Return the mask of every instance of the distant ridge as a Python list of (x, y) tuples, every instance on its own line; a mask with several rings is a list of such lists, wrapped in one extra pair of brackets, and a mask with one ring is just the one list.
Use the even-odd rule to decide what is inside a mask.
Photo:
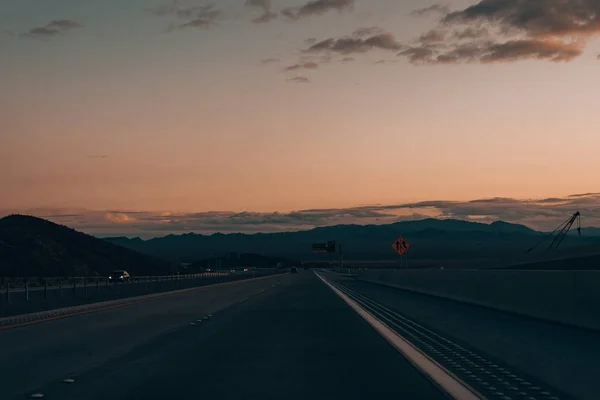
[(105, 276), (115, 269), (125, 269), (135, 274), (169, 273), (170, 264), (157, 258), (142, 254), (75, 230), (40, 218), (23, 215), (11, 215), (0, 219), (0, 276), (36, 277), (43, 276)]
[[(459, 260), (510, 257), (523, 254), (525, 250), (538, 241), (543, 234), (523, 225), (497, 221), (489, 224), (452, 219), (438, 219), (430, 218), (415, 221), (403, 221), (382, 225), (358, 225), (354, 224), (319, 227), (309, 230), (293, 232), (250, 234), (232, 233), (227, 234), (219, 233), (208, 235), (189, 233), (182, 235), (172, 235), (147, 240), (119, 238), (106, 238), (105, 240), (142, 252), (166, 258), (176, 256), (190, 262), (198, 261), (221, 252), (258, 253), (273, 256), (281, 256), (302, 260), (323, 260), (327, 257), (336, 258), (330, 255), (312, 254), (310, 250), (313, 243), (330, 240), (335, 240), (342, 244), (346, 259), (361, 260), (398, 260), (391, 247), (392, 241), (399, 235), (405, 237), (412, 246), (407, 255), (413, 260)], [(600, 242), (600, 237), (576, 237), (570, 234), (557, 252), (572, 246)]]

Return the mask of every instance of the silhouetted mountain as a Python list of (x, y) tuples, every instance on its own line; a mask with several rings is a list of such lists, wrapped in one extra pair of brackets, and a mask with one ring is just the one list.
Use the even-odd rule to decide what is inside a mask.
[[(235, 252), (242, 253), (256, 253), (287, 257), (304, 261), (317, 260), (335, 260), (336, 254), (311, 254), (311, 247), (313, 243), (335, 240), (343, 246), (344, 258), (348, 260), (387, 260), (399, 258), (392, 248), (392, 242), (401, 234), (411, 245), (408, 255), (412, 260), (458, 260), (509, 257), (522, 254), (529, 248), (539, 241), (543, 234), (525, 226), (498, 221), (491, 224), (446, 219), (440, 220), (431, 218), (417, 221), (405, 221), (384, 225), (344, 225), (321, 227), (306, 231), (262, 234), (221, 234), (205, 235), (190, 233), (183, 235), (172, 235), (148, 240), (119, 238), (107, 238), (108, 241), (139, 251), (168, 259), (175, 256), (184, 261), (195, 261), (210, 257), (217, 253)], [(577, 245), (600, 241), (598, 237), (577, 237), (570, 233), (556, 253)]]
[(12, 215), (0, 219), (0, 276), (36, 277), (43, 276), (105, 276), (115, 269), (124, 269), (135, 275), (143, 275), (157, 273), (169, 273), (170, 264), (161, 259), (151, 257), (77, 231), (39, 218), (21, 215)]

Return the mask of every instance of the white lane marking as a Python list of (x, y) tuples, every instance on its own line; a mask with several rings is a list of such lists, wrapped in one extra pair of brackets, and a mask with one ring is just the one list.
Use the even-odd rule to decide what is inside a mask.
[(64, 383), (74, 383), (75, 381), (75, 380), (71, 378), (66, 378), (68, 379), (64, 379), (63, 382)]
[(45, 396), (41, 393), (36, 393), (34, 394), (33, 394), (29, 397), (32, 398), (36, 399), (38, 398), (42, 398)]
[(485, 398), (476, 394), (461, 381), (440, 365), (422, 353), (409, 342), (366, 311), (353, 300), (332, 285), (325, 279), (315, 272), (315, 275), (341, 298), (397, 350), (401, 353), (423, 373), (428, 376), (456, 400), (484, 400)]

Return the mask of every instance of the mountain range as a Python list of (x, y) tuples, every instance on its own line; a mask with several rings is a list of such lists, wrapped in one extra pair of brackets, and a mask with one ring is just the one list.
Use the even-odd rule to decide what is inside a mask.
[[(141, 252), (167, 259), (175, 257), (183, 261), (194, 262), (201, 259), (230, 252), (245, 253), (258, 253), (273, 256), (281, 256), (303, 261), (330, 260), (337, 259), (335, 254), (315, 254), (311, 252), (312, 244), (333, 240), (341, 244), (345, 260), (399, 260), (391, 245), (399, 235), (403, 236), (411, 246), (406, 255), (413, 260), (471, 260), (517, 258), (532, 259), (540, 257), (550, 242), (543, 243), (530, 255), (524, 256), (525, 251), (543, 239), (546, 234), (521, 225), (499, 221), (489, 224), (459, 220), (430, 218), (416, 221), (405, 221), (384, 225), (342, 225), (323, 227), (298, 232), (243, 234), (239, 233), (206, 235), (191, 233), (167, 236), (145, 240), (139, 238), (113, 237), (104, 240)], [(587, 235), (579, 237), (572, 231), (565, 239), (560, 248), (553, 251), (553, 255), (559, 255), (579, 246), (588, 246), (589, 251), (600, 253), (600, 236)]]
[[(338, 225), (297, 232), (246, 234), (220, 234), (204, 235), (191, 233), (180, 235), (172, 235), (146, 240), (135, 238), (117, 237), (101, 239), (49, 221), (31, 216), (11, 215), (0, 220), (0, 277), (75, 276), (104, 276), (116, 269), (125, 269), (134, 275), (167, 274), (186, 263), (188, 270), (214, 267), (217, 257), (229, 267), (275, 267), (280, 264), (297, 266), (299, 261), (329, 262), (337, 260), (338, 254), (319, 254), (311, 252), (312, 244), (335, 240), (342, 248), (344, 259), (347, 263), (387, 265), (393, 266), (400, 258), (391, 246), (398, 236), (403, 236), (411, 246), (406, 254), (414, 267), (434, 267), (489, 268), (512, 264), (600, 254), (600, 236), (593, 236), (589, 227), (587, 233), (580, 237), (571, 232), (558, 250), (543, 252), (552, 239), (545, 233), (535, 231), (525, 226), (500, 221), (488, 224), (455, 220), (428, 219), (417, 221), (406, 221), (385, 225)], [(536, 250), (524, 256), (524, 252), (537, 243), (541, 243)]]

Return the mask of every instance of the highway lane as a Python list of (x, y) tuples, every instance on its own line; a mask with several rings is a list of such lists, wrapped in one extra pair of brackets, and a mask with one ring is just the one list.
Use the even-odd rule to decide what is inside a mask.
[[(298, 274), (287, 274), (250, 282), (242, 282), (124, 308), (99, 312), (0, 332), (0, 385), (4, 399), (23, 399), (36, 392), (43, 393), (46, 399), (126, 399), (171, 398), (265, 399), (277, 398), (306, 399), (361, 398), (443, 399), (447, 398), (311, 272), (302, 271)], [(61, 383), (66, 378), (76, 379), (74, 384)]]
[(207, 286), (190, 293), (157, 299), (149, 302), (52, 321), (46, 321), (36, 324), (8, 330), (0, 331), (0, 388), (3, 399), (26, 394), (40, 387), (64, 377), (104, 363), (113, 358), (121, 356), (141, 345), (151, 342), (162, 335), (187, 327), (191, 320), (217, 312), (261, 291), (270, 289), (280, 281), (278, 276), (248, 281), (242, 281), (214, 286)]
[(596, 333), (554, 324), (518, 315), (511, 314), (480, 307), (367, 282), (357, 281), (334, 274), (326, 274), (330, 279), (363, 295), (477, 352), (516, 372), (521, 373), (548, 386), (553, 387), (575, 398), (595, 400), (600, 392), (600, 382), (598, 378), (600, 371), (600, 335)]

